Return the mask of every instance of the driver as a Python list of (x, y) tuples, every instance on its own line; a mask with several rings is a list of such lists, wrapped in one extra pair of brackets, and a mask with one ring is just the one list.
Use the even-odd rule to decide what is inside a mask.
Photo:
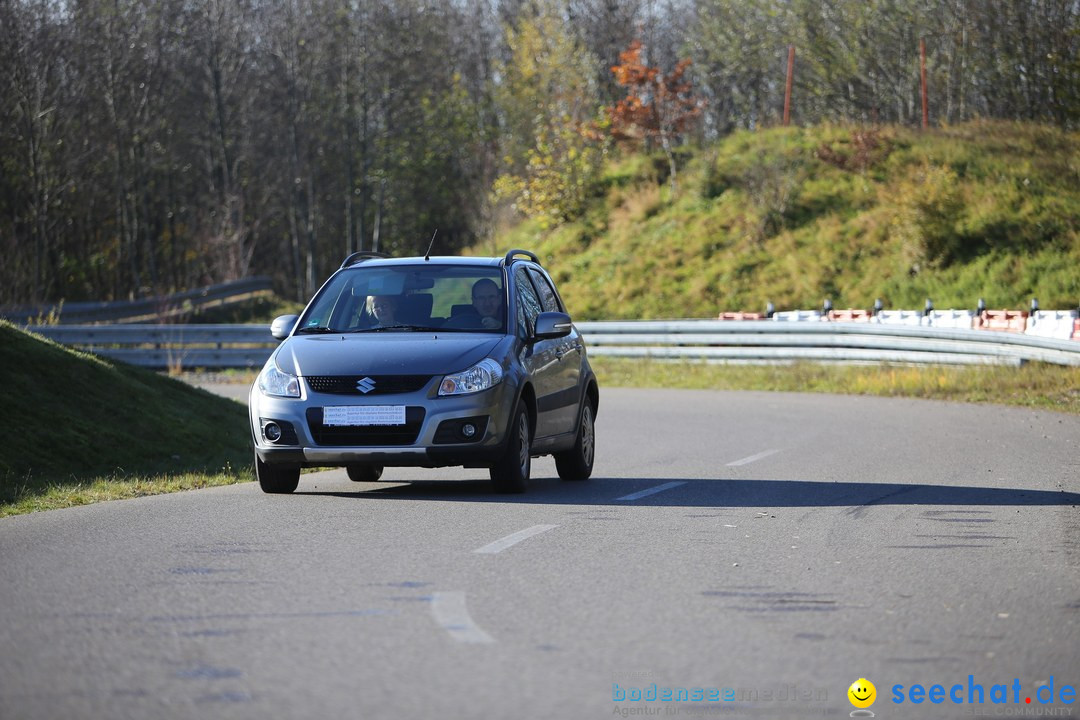
[(492, 279), (484, 278), (477, 281), (472, 288), (472, 303), (480, 317), (481, 326), (488, 329), (496, 329), (503, 326), (503, 296), (496, 283)]

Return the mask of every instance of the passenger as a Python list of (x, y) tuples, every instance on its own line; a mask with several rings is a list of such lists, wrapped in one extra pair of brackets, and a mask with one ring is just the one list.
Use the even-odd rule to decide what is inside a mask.
[(390, 326), (399, 323), (396, 318), (397, 312), (397, 300), (396, 296), (380, 295), (368, 296), (366, 303), (367, 314), (371, 318), (373, 327), (380, 327)]

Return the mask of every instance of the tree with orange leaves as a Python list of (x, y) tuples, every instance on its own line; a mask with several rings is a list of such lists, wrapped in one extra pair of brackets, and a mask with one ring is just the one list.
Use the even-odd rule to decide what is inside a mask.
[(612, 135), (618, 140), (641, 139), (647, 144), (658, 140), (668, 160), (670, 171), (669, 178), (673, 196), (677, 188), (677, 167), (673, 148), (678, 139), (691, 125), (701, 112), (702, 100), (693, 94), (691, 82), (684, 77), (691, 60), (685, 59), (678, 62), (672, 72), (666, 75), (657, 67), (651, 67), (642, 63), (642, 43), (635, 39), (626, 50), (620, 54), (620, 64), (611, 67), (617, 83), (627, 88), (627, 96), (609, 109)]

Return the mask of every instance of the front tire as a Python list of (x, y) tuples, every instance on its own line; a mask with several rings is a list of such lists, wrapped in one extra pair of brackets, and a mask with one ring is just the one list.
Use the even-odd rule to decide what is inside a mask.
[(515, 413), (514, 420), (510, 427), (510, 435), (504, 455), (490, 471), (490, 476), (496, 491), (503, 493), (521, 493), (526, 490), (531, 473), (531, 438), (529, 414), (527, 408), (521, 404)]
[(273, 465), (265, 463), (256, 454), (256, 473), (260, 486), (264, 493), (273, 494), (285, 494), (292, 493), (298, 487), (300, 472), (299, 466), (287, 465)]
[(355, 482), (375, 482), (380, 479), (384, 469), (383, 466), (362, 464), (357, 464), (353, 465), (348, 465), (346, 469), (349, 479)]
[(592, 474), (595, 452), (595, 412), (594, 401), (586, 397), (581, 408), (577, 438), (573, 447), (569, 450), (554, 454), (558, 474), (564, 481), (580, 481), (588, 479)]

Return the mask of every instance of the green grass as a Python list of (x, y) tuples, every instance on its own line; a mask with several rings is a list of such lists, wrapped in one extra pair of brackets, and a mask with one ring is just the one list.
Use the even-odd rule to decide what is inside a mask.
[(160, 493), (254, 479), (245, 407), (235, 401), (224, 399), (171, 378), (68, 349), (0, 321), (0, 363), (5, 369), (5, 416), (8, 435), (0, 446), (0, 516), (33, 510), (77, 505), (104, 499)]
[(479, 254), (518, 246), (533, 249), (550, 269), (576, 319), (634, 319), (714, 316), (721, 310), (763, 310), (770, 300), (779, 309), (815, 309), (828, 297), (835, 307), (869, 308), (880, 297), (888, 308), (920, 308), (929, 297), (937, 308), (974, 308), (980, 297), (992, 308), (1026, 308), (1034, 296), (1044, 308), (1075, 308), (1080, 297), (1080, 133), (1023, 123), (979, 122), (924, 132), (899, 127), (863, 128), (832, 125), (735, 133), (711, 146), (684, 153), (678, 194), (672, 197), (660, 164), (639, 153), (622, 155), (604, 169), (590, 206), (576, 220), (548, 229), (528, 219), (503, 230), (494, 241), (472, 249)]
[(631, 387), (808, 392), (916, 398), (974, 403), (987, 403), (1036, 408), (1080, 414), (1080, 368), (1031, 363), (1017, 368), (988, 366), (984, 367), (849, 366), (800, 363), (788, 366), (752, 366), (711, 364), (696, 362), (627, 359), (594, 357), (590, 359), (601, 387)]

